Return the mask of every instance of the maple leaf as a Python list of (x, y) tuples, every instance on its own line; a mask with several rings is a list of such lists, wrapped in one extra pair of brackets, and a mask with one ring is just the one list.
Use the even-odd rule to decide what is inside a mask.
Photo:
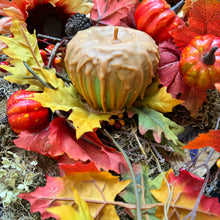
[[(155, 179), (151, 180), (149, 177), (149, 167), (145, 165), (135, 164), (134, 163), (133, 168), (133, 169), (135, 173), (135, 177), (138, 185), (138, 190), (140, 201), (141, 206), (145, 205), (146, 204), (153, 204), (158, 202), (154, 197), (151, 192), (150, 189), (156, 189), (160, 188), (162, 181), (163, 177), (162, 175), (158, 175)], [(135, 196), (134, 189), (132, 181), (126, 188), (126, 190), (121, 193), (120, 194), (124, 201), (130, 204), (135, 204)], [(145, 219), (153, 220), (157, 220), (159, 219), (155, 217), (156, 209), (157, 208), (155, 208), (142, 212), (142, 218)], [(130, 174), (126, 173), (122, 175), (122, 180), (125, 180), (130, 179)], [(137, 215), (135, 210), (131, 210), (133, 217)]]
[[(95, 133), (89, 132), (84, 135), (79, 139), (76, 139), (76, 137), (72, 130), (69, 128), (64, 119), (60, 118), (55, 118), (50, 124), (49, 129), (44, 130), (38, 133), (30, 133), (26, 131), (21, 132), (18, 137), (14, 142), (17, 147), (23, 148), (29, 151), (34, 151), (42, 154), (49, 157), (56, 159), (61, 162), (69, 163), (73, 163), (77, 161), (81, 161), (85, 163), (89, 161), (95, 162), (96, 166), (103, 169), (108, 170), (113, 170), (119, 174), (119, 166), (124, 166), (126, 170), (127, 166), (126, 163), (121, 153), (112, 148), (105, 146), (99, 139)], [(65, 157), (67, 154), (67, 160)]]
[(46, 210), (56, 215), (58, 215), (60, 220), (91, 220), (93, 219), (89, 211), (88, 205), (85, 201), (81, 199), (77, 191), (73, 188), (71, 189), (73, 192), (75, 202), (77, 205), (77, 210), (70, 205), (62, 205), (49, 208)]
[(189, 16), (188, 23), (189, 21), (189, 26), (186, 24), (182, 25), (171, 31), (171, 34), (173, 38), (173, 40), (176, 44), (181, 50), (195, 37), (200, 35), (211, 34), (220, 37), (220, 22), (219, 24), (220, 16), (220, 4), (219, 0), (196, 0), (192, 5), (192, 6), (189, 10)]
[[(47, 176), (46, 179), (47, 181), (45, 187), (37, 187), (35, 191), (30, 193), (25, 193), (19, 194), (19, 197), (28, 200), (31, 204), (31, 212), (40, 212), (43, 219), (54, 216), (47, 212), (47, 208), (60, 205), (70, 205), (74, 204), (74, 199), (72, 189), (74, 188), (82, 199), (87, 202), (90, 212), (93, 218), (97, 217), (102, 220), (107, 219), (119, 219), (116, 213), (114, 206), (111, 202), (114, 202), (115, 196), (125, 188), (129, 184), (130, 180), (126, 180), (121, 182), (119, 181), (118, 177), (114, 176), (107, 172), (101, 171), (96, 172), (92, 171), (84, 172), (72, 171), (71, 174), (67, 174), (61, 177), (53, 177)], [(75, 165), (78, 166), (79, 162)]]
[(96, 128), (101, 127), (100, 121), (104, 120), (108, 122), (110, 115), (105, 114), (101, 114), (97, 115), (86, 110), (85, 104), (81, 102), (80, 98), (75, 88), (70, 83), (69, 87), (66, 87), (63, 81), (55, 77), (50, 79), (50, 82), (55, 82), (52, 84), (58, 88), (56, 89), (52, 89), (45, 87), (43, 93), (35, 93), (31, 99), (39, 102), (45, 107), (50, 108), (54, 113), (56, 110), (60, 110), (67, 111), (72, 110), (71, 114), (69, 115), (68, 119), (72, 121), (74, 126), (76, 130), (76, 135), (77, 139), (81, 137), (86, 132), (92, 131)]
[(138, 114), (139, 131), (143, 136), (148, 130), (152, 130), (153, 134), (153, 136), (156, 142), (159, 143), (161, 142), (161, 136), (163, 132), (165, 136), (168, 140), (172, 140), (174, 144), (177, 144), (178, 139), (177, 135), (182, 132), (184, 128), (183, 127), (178, 125), (174, 122), (164, 116), (163, 115), (163, 114), (156, 111), (152, 109), (150, 109), (146, 107), (139, 108), (131, 107), (128, 112), (128, 116), (131, 117), (136, 113)]
[(137, 1), (135, 0), (119, 0), (121, 1), (109, 0), (104, 1), (102, 0), (93, 0), (94, 6), (90, 14), (91, 19), (94, 23), (103, 25), (107, 25), (120, 26), (121, 24), (121, 19), (126, 18), (128, 13), (135, 5)]
[(147, 107), (163, 113), (172, 112), (173, 107), (180, 104), (184, 102), (185, 101), (178, 100), (174, 98), (172, 98), (171, 94), (167, 93), (166, 90), (167, 88), (165, 87), (159, 88), (158, 82), (156, 81), (150, 85), (147, 89), (145, 93), (145, 96), (143, 100), (139, 100), (134, 103), (133, 106), (147, 106)]
[(220, 152), (220, 146), (219, 142), (220, 138), (220, 130), (211, 130), (207, 133), (203, 134), (199, 134), (198, 138), (197, 136), (193, 141), (191, 141), (186, 145), (182, 148), (193, 149), (197, 149), (207, 147), (209, 146), (213, 148), (218, 152)]
[(194, 117), (196, 116), (200, 108), (206, 100), (207, 94), (205, 90), (200, 90), (189, 86), (184, 83), (182, 75), (180, 73), (179, 67), (180, 53), (181, 53), (175, 45), (170, 41), (165, 41), (160, 44), (159, 43), (159, 48), (160, 58), (158, 71), (159, 71), (160, 84), (167, 88), (167, 93), (171, 93), (172, 97), (184, 100), (184, 103), (182, 103), (190, 112), (191, 110), (191, 116)]
[[(170, 195), (170, 191), (168, 189), (167, 182), (173, 187), (172, 194), (172, 198), (168, 200), (172, 203), (170, 203), (170, 207), (167, 214), (171, 220), (176, 220), (178, 215), (178, 219), (183, 219), (189, 212), (193, 210), (196, 200), (204, 183), (204, 179), (200, 178), (185, 170), (180, 172), (179, 176), (175, 176), (174, 172), (170, 169), (165, 176), (167, 180), (163, 179), (162, 184), (160, 189), (152, 189), (151, 191), (155, 198), (162, 203), (167, 204), (167, 200)], [(218, 203), (218, 198), (213, 198), (202, 195), (196, 214), (196, 220), (205, 220), (209, 219), (216, 220), (220, 218), (220, 203)], [(163, 219), (164, 215), (164, 207), (158, 207), (156, 215), (159, 219)]]

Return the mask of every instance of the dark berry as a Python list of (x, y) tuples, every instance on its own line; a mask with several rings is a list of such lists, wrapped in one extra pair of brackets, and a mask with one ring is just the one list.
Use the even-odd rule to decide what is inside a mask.
[(114, 125), (114, 127), (116, 130), (120, 130), (122, 126), (120, 122), (116, 121)]

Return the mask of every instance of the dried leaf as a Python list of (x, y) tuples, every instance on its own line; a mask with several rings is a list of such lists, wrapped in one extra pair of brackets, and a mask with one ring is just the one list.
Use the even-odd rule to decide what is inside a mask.
[[(195, 203), (204, 182), (204, 179), (198, 177), (185, 170), (180, 172), (179, 176), (175, 176), (174, 172), (170, 169), (166, 174), (166, 178), (169, 184), (172, 185), (173, 189), (174, 190), (170, 191), (168, 189), (167, 183), (164, 179), (160, 189), (152, 189), (151, 191), (155, 198), (162, 203), (167, 204), (168, 196), (172, 196), (169, 210), (168, 211), (168, 215), (170, 220), (176, 220), (178, 215), (178, 219), (183, 219), (189, 212), (193, 210)], [(213, 198), (202, 195), (196, 214), (195, 220), (208, 220), (206, 219), (218, 220), (220, 217), (220, 203), (218, 203), (218, 198)], [(156, 217), (163, 219), (164, 215), (164, 207), (158, 207)]]
[(220, 130), (210, 130), (209, 132), (205, 134), (201, 134), (192, 141), (191, 141), (185, 146), (182, 148), (193, 149), (197, 149), (207, 147), (209, 146), (213, 148), (218, 152), (220, 152), (220, 146), (219, 142), (220, 138)]
[(31, 204), (31, 213), (39, 211), (42, 215), (42, 219), (54, 216), (46, 211), (48, 207), (51, 207), (65, 204), (66, 205), (72, 205), (74, 201), (73, 195), (72, 188), (76, 189), (82, 199), (87, 202), (90, 212), (93, 218), (97, 217), (102, 220), (115, 219), (115, 220), (119, 219), (114, 208), (114, 205), (107, 203), (114, 201), (116, 195), (124, 189), (128, 185), (130, 181), (128, 180), (121, 182), (119, 181), (118, 177), (114, 176), (107, 172), (102, 171), (96, 172), (93, 171), (89, 172), (77, 172), (72, 171), (71, 174), (67, 174), (61, 177), (53, 177), (47, 176), (47, 181), (46, 186), (42, 187), (37, 187), (35, 191), (30, 193), (25, 193), (19, 194), (19, 197), (28, 200)]
[(220, 16), (220, 4), (219, 0), (198, 0), (193, 3), (191, 8), (189, 10), (189, 16), (188, 23), (189, 21), (189, 26), (186, 24), (182, 25), (171, 31), (171, 35), (173, 36), (173, 40), (180, 49), (182, 49), (196, 36), (208, 34), (211, 34), (220, 37), (220, 22), (219, 24)]
[(26, 131), (21, 132), (18, 137), (14, 142), (17, 147), (23, 148), (30, 151), (34, 151), (42, 154), (46, 156), (54, 158), (61, 162), (69, 162), (73, 163), (77, 161), (81, 161), (85, 163), (89, 161), (95, 162), (96, 166), (105, 170), (113, 170), (119, 174), (119, 166), (127, 167), (126, 163), (121, 153), (112, 148), (105, 146), (99, 139), (95, 133), (87, 133), (81, 138), (77, 140), (75, 135), (73, 131), (69, 128), (64, 119), (60, 118), (55, 118), (50, 124), (50, 128), (38, 133), (30, 133)]

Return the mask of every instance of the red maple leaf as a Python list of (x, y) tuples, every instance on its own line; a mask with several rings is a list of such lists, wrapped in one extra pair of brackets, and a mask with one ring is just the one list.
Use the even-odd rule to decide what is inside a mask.
[(170, 41), (165, 41), (160, 44), (159, 45), (159, 51), (160, 55), (159, 68), (158, 67), (159, 72), (160, 84), (166, 87), (167, 87), (167, 92), (171, 93), (171, 94), (173, 98), (177, 98), (186, 101), (181, 105), (184, 105), (187, 109), (191, 111), (191, 116), (195, 117), (199, 109), (206, 100), (207, 93), (205, 91), (190, 87), (184, 83), (183, 78), (181, 74), (179, 69), (179, 65), (180, 55), (181, 53), (175, 45), (169, 40)]
[(49, 130), (44, 130), (39, 133), (30, 133), (26, 131), (21, 132), (18, 138), (14, 142), (16, 146), (28, 150), (37, 152), (49, 157), (55, 158), (58, 161), (64, 163), (74, 163), (77, 161), (81, 161), (87, 163), (90, 161), (94, 162), (98, 168), (102, 168), (106, 170), (113, 170), (119, 173), (119, 166), (128, 167), (121, 153), (112, 148), (106, 146), (100, 141), (95, 132), (89, 132), (84, 135), (79, 139), (77, 140), (75, 135), (73, 131), (69, 128), (64, 119), (60, 118), (55, 118), (50, 124)]
[(196, 36), (208, 34), (211, 34), (220, 37), (220, 1), (218, 0), (198, 0), (194, 2), (192, 6), (189, 10), (189, 16), (188, 23), (189, 21), (189, 26), (186, 24), (182, 25), (171, 31), (171, 34), (173, 38), (173, 40), (176, 44), (181, 50)]
[[(107, 1), (101, 0), (93, 0), (94, 5), (93, 9), (90, 14), (91, 19), (94, 23), (103, 25), (107, 25), (120, 26), (121, 24), (121, 19), (124, 19), (131, 16), (128, 12), (132, 12), (132, 11), (136, 4), (137, 0), (119, 0), (121, 1), (113, 0), (105, 0)], [(125, 20), (123, 20), (123, 25), (124, 27)]]
[(203, 148), (209, 146), (213, 148), (218, 152), (220, 152), (220, 142), (219, 144), (220, 136), (220, 130), (210, 130), (209, 132), (205, 134), (201, 134), (192, 141), (191, 141), (185, 146), (182, 148), (192, 149), (196, 149)]

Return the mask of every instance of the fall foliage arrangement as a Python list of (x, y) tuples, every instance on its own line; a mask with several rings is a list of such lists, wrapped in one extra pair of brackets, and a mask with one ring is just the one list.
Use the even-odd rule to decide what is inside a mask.
[[(89, 1), (85, 0), (69, 1), (65, 0), (37, 1), (12, 1), (2, 0), (0, 4), (0, 15), (5, 16), (0, 19), (1, 78), (13, 85), (19, 85), (19, 89), (7, 98), (5, 108), (7, 116), (6, 122), (0, 117), (0, 124), (8, 123), (14, 135), (13, 144), (19, 149), (23, 149), (56, 161), (57, 176), (46, 176), (44, 185), (36, 185), (32, 188), (36, 161), (23, 161), (14, 152), (10, 152), (13, 162), (1, 156), (1, 178), (5, 179), (7, 173), (15, 180), (1, 183), (0, 196), (2, 210), (17, 199), (26, 200), (31, 204), (30, 213), (39, 212), (41, 220), (50, 218), (74, 220), (97, 219), (167, 219), (220, 219), (220, 193), (206, 193), (207, 185), (219, 187), (220, 162), (218, 158), (220, 150), (219, 113), (215, 112), (214, 123), (190, 140), (184, 141), (184, 137), (188, 136), (187, 131), (192, 123), (197, 120), (214, 93), (219, 97), (220, 87), (220, 2), (216, 0), (175, 1), (155, 0), (97, 0)], [(214, 154), (215, 174), (210, 177), (210, 161)], [(23, 171), (30, 172), (28, 178), (17, 180)], [(205, 152), (206, 158), (198, 166), (197, 162)], [(197, 169), (202, 169), (204, 174), (196, 175)], [(176, 160), (180, 161), (180, 167), (174, 165)], [(121, 207), (126, 218), (118, 212)], [(18, 169), (13, 174), (9, 169)], [(187, 124), (183, 119), (187, 115)]]

